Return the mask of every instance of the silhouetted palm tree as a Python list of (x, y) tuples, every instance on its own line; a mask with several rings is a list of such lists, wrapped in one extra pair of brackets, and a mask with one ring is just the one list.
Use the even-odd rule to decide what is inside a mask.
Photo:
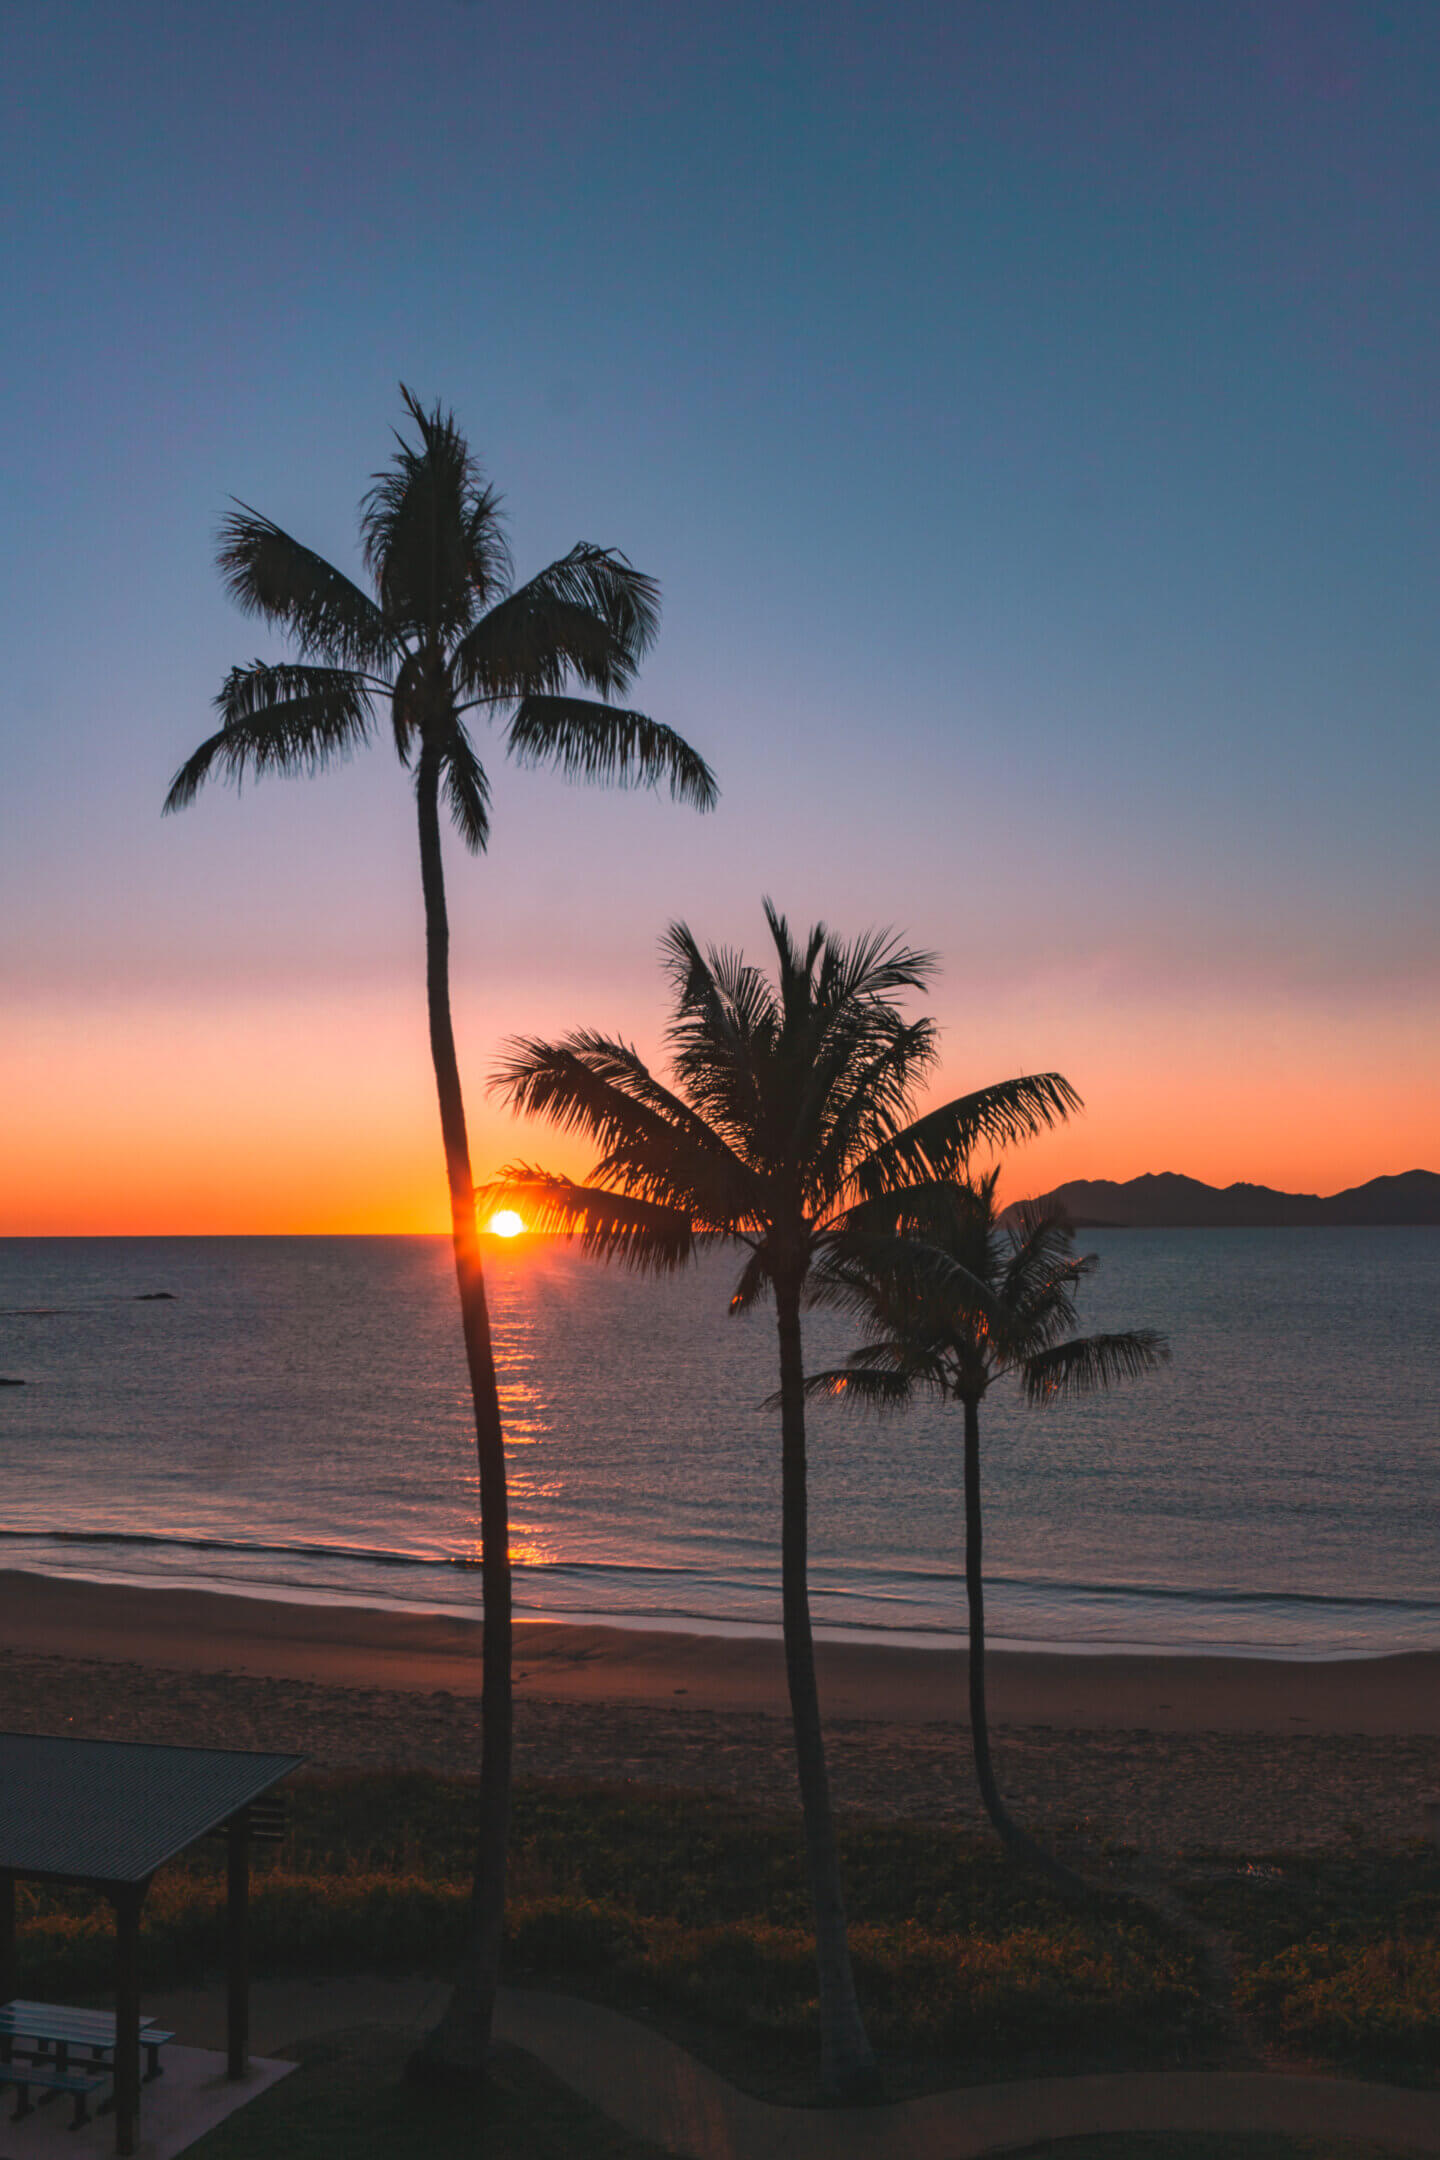
[(867, 1339), (842, 1369), (812, 1376), (808, 1392), (884, 1408), (902, 1406), (924, 1391), (963, 1406), (966, 1579), (969, 1626), (968, 1677), (974, 1761), (984, 1806), (1006, 1847), (1072, 1893), (1083, 1886), (1013, 1820), (999, 1792), (991, 1762), (986, 1703), (979, 1405), (996, 1380), (1013, 1375), (1028, 1403), (1046, 1405), (1103, 1389), (1154, 1368), (1170, 1356), (1164, 1337), (1148, 1330), (1075, 1337), (1075, 1290), (1097, 1259), (1074, 1254), (1072, 1225), (1060, 1210), (1026, 1202), (1012, 1226), (1002, 1226), (995, 1210), (997, 1171), (901, 1196), (890, 1212), (892, 1225), (910, 1236), (888, 1248), (840, 1251), (827, 1259), (818, 1293), (857, 1314)]
[(1016, 1079), (948, 1103), (915, 1119), (915, 1094), (936, 1059), (934, 1023), (904, 1019), (895, 998), (928, 982), (933, 960), (877, 933), (846, 943), (817, 925), (802, 946), (767, 902), (777, 970), (773, 980), (732, 952), (702, 951), (686, 926), (672, 926), (663, 948), (676, 999), (668, 1036), (675, 1086), (662, 1085), (624, 1040), (581, 1031), (554, 1043), (519, 1040), (493, 1083), (516, 1108), (588, 1137), (602, 1150), (586, 1186), (519, 1164), (506, 1171), (501, 1192), (524, 1200), (538, 1227), (578, 1232), (588, 1250), (645, 1271), (668, 1272), (693, 1258), (699, 1240), (718, 1236), (750, 1248), (730, 1305), (738, 1313), (772, 1293), (778, 1322), (782, 1467), (782, 1605), (784, 1646), (816, 1930), (823, 2084), (832, 2095), (851, 2100), (874, 2088), (874, 2063), (855, 1995), (820, 1722), (807, 1584), (807, 1480), (801, 1311), (815, 1266), (863, 1231), (867, 1211), (904, 1184), (957, 1174), (973, 1145), (1027, 1135), (1067, 1113), (1078, 1098), (1056, 1074)]
[[(429, 1028), (449, 1188), (454, 1253), (476, 1429), (481, 1507), (484, 1626), (479, 1840), (472, 1933), (451, 2008), (429, 2044), (434, 2061), (473, 2071), (488, 2049), (502, 1928), (511, 1782), (511, 1594), (505, 1454), (477, 1227), (465, 1113), (450, 1014), (448, 923), (441, 851), (440, 794), (467, 849), (482, 853), (489, 834), (489, 784), (466, 723), (469, 714), (504, 720), (504, 750), (523, 764), (552, 764), (571, 777), (622, 784), (668, 782), (672, 795), (708, 810), (717, 794), (708, 765), (672, 730), (607, 701), (629, 686), (658, 626), (658, 586), (615, 551), (584, 544), (516, 587), (498, 506), (451, 414), (425, 409), (401, 386), (418, 444), (404, 438), (362, 502), (359, 528), (372, 594), (260, 514), (241, 504), (222, 524), (218, 567), (240, 607), (288, 633), (297, 658), (233, 668), (216, 701), (223, 724), (176, 773), (164, 805), (167, 813), (189, 805), (209, 775), (315, 772), (368, 743), (386, 711), (397, 754), (414, 778), (425, 924)], [(574, 681), (600, 693), (600, 701), (569, 694)]]

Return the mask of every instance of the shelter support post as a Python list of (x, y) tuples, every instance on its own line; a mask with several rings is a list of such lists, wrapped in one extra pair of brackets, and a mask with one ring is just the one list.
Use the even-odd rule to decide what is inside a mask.
[(243, 2078), (248, 2067), (249, 2027), (249, 1865), (250, 1823), (248, 1810), (243, 1810), (227, 1824), (227, 2015), (228, 2077), (233, 2080)]
[(112, 1891), (116, 1933), (116, 2016), (114, 2060), (115, 2151), (125, 2157), (135, 2152), (138, 2123), (140, 2074), (140, 1987), (139, 1954), (141, 1908), (146, 1885), (125, 1884)]
[[(15, 1878), (10, 1872), (0, 1873), (0, 2003), (7, 2003), (15, 1998), (17, 1991)], [(11, 2058), (10, 2040), (7, 2035), (0, 2043), (0, 2060), (8, 2062)]]

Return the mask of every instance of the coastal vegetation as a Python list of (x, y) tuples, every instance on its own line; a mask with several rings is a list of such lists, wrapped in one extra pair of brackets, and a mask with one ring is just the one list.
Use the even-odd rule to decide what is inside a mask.
[(876, 2090), (874, 2055), (857, 1999), (820, 1719), (808, 1590), (808, 1508), (802, 1308), (830, 1264), (858, 1246), (892, 1248), (896, 1192), (963, 1172), (973, 1147), (1032, 1134), (1075, 1107), (1076, 1094), (1058, 1074), (1019, 1076), (915, 1115), (920, 1088), (937, 1062), (936, 1028), (928, 1018), (907, 1019), (898, 1000), (928, 985), (935, 962), (880, 932), (845, 941), (816, 924), (802, 942), (766, 901), (774, 977), (730, 951), (703, 950), (685, 924), (672, 925), (662, 946), (674, 1002), (667, 1038), (675, 1087), (662, 1083), (623, 1039), (580, 1030), (556, 1042), (518, 1040), (492, 1082), (513, 1108), (582, 1135), (601, 1151), (585, 1185), (523, 1164), (511, 1165), (493, 1195), (519, 1204), (536, 1229), (578, 1234), (586, 1251), (644, 1272), (667, 1273), (688, 1263), (704, 1240), (724, 1239), (748, 1252), (729, 1305), (736, 1315), (774, 1298), (780, 1376), (782, 1631), (813, 1911), (823, 2089), (851, 2101)]
[[(896, 2094), (1064, 2069), (1233, 2061), (1234, 2019), (1251, 2048), (1276, 2067), (1321, 2066), (1433, 2085), (1440, 2052), (1440, 1856), (1432, 1847), (1342, 1848), (1321, 1854), (1193, 1855), (1170, 1871), (1170, 1886), (1186, 1911), (1222, 1935), (1234, 1973), (1234, 2001), (1220, 2002), (1198, 1941), (1122, 1893), (1061, 1899), (973, 1832), (844, 1817), (837, 1832), (851, 1897), (857, 1986)], [(815, 1993), (805, 1873), (791, 1815), (705, 1792), (519, 1781), (503, 1971), (510, 1982), (582, 1994), (658, 2024), (738, 2083), (773, 2099), (814, 2100)], [(253, 1915), (254, 1969), (263, 1976), (445, 1970), (464, 1942), (475, 1836), (475, 1780), (399, 1773), (298, 1778), (285, 1843), (256, 1855)], [(146, 1987), (198, 1985), (223, 1959), (224, 1848), (216, 1843), (165, 1869), (146, 1902)], [(21, 1890), (21, 1969), (37, 1994), (104, 1999), (114, 1951), (104, 1901), (31, 1885)]]
[(1232, 1959), (1236, 2008), (1266, 2045), (1287, 2058), (1310, 2059), (1394, 2080), (1436, 2083), (1440, 2055), (1440, 1852), (1432, 1845), (1372, 1850), (1356, 1836), (1338, 1849), (1320, 1853), (1259, 1855), (1242, 1866), (1195, 1858), (1176, 1875), (1175, 1889), (1201, 1920), (1224, 1935)]
[(1060, 1208), (1025, 1202), (1007, 1222), (997, 1209), (998, 1168), (965, 1179), (920, 1186), (897, 1196), (894, 1245), (867, 1243), (828, 1252), (817, 1275), (822, 1294), (855, 1316), (865, 1338), (843, 1367), (809, 1377), (807, 1392), (883, 1412), (905, 1407), (926, 1393), (959, 1406), (963, 1417), (965, 1579), (968, 1614), (968, 1690), (972, 1749), (978, 1784), (988, 1816), (1007, 1849), (1072, 1894), (1082, 1884), (1015, 1821), (999, 1791), (991, 1756), (987, 1707), (980, 1434), (980, 1406), (995, 1382), (1013, 1377), (1029, 1405), (1045, 1406), (1100, 1391), (1168, 1360), (1168, 1344), (1152, 1329), (1077, 1337), (1075, 1294), (1098, 1261), (1075, 1253), (1072, 1226)]
[[(790, 1816), (701, 1792), (521, 1782), (516, 1791), (503, 1972), (511, 1981), (581, 1994), (656, 2021), (735, 2080), (776, 2099), (814, 2102), (817, 2013), (808, 1878)], [(845, 1822), (838, 1840), (853, 1896), (856, 1977), (896, 2092), (978, 2081), (1033, 2065), (1155, 2064), (1190, 2057), (1211, 2032), (1194, 1945), (1129, 1899), (1097, 1895), (1079, 1909), (1028, 1883), (974, 1835), (910, 1825)], [(445, 1970), (464, 1942), (474, 1844), (473, 1782), (399, 1774), (299, 1779), (286, 1843), (258, 1863), (252, 1888), (252, 1954), (259, 1974)], [(157, 1878), (146, 1906), (146, 1986), (195, 1985), (223, 1959), (224, 1851), (193, 1854)], [(82, 1894), (28, 1892), (21, 1954), (28, 1987), (104, 1993), (112, 1959), (108, 1914)]]
[[(572, 779), (669, 787), (672, 795), (704, 811), (716, 801), (715, 780), (704, 760), (672, 730), (610, 701), (630, 687), (658, 626), (658, 586), (615, 550), (584, 543), (517, 586), (495, 491), (484, 479), (454, 417), (401, 391), (418, 443), (403, 438), (361, 504), (360, 534), (370, 593), (262, 514), (240, 504), (223, 523), (218, 563), (230, 595), (245, 612), (288, 634), (295, 658), (233, 667), (215, 701), (223, 723), (176, 772), (163, 807), (170, 813), (190, 805), (208, 777), (314, 773), (369, 744), (385, 711), (396, 751), (415, 788), (424, 914), (429, 1032), (450, 1197), (452, 1240), (475, 1425), (481, 1502), (484, 1641), (483, 1733), (474, 1916), (452, 2009), (428, 2045), (433, 2062), (468, 2071), (482, 2064), (489, 2040), (503, 1913), (512, 1752), (510, 1564), (506, 1467), (464, 1103), (451, 1019), (448, 917), (441, 843), (440, 797), (466, 849), (483, 853), (490, 830), (490, 787), (467, 716), (503, 722), (505, 752), (523, 765), (551, 765)], [(575, 696), (575, 683), (600, 695)]]

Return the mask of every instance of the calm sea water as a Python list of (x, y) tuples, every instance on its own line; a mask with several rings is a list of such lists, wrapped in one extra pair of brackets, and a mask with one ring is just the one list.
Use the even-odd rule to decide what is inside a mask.
[[(997, 1389), (986, 1407), (987, 1572), (995, 1638), (1013, 1643), (1317, 1656), (1440, 1646), (1440, 1231), (1088, 1232), (1104, 1263), (1086, 1292), (1086, 1327), (1157, 1326), (1172, 1338), (1168, 1371), (1086, 1404), (1037, 1413)], [(27, 1384), (0, 1389), (0, 1566), (477, 1611), (479, 1513), (449, 1246), (439, 1239), (0, 1240), (0, 1371)], [(520, 1609), (671, 1625), (775, 1625), (778, 1613), (778, 1436), (763, 1399), (776, 1382), (770, 1313), (732, 1321), (724, 1308), (735, 1261), (712, 1253), (693, 1274), (659, 1286), (603, 1270), (570, 1249), (522, 1241), (495, 1254), (491, 1290), (510, 1450)], [(812, 1434), (815, 1616), (825, 1628), (946, 1637), (963, 1629), (958, 1414), (933, 1406), (881, 1422), (839, 1406), (814, 1412)], [(835, 1363), (848, 1345), (843, 1322), (809, 1322), (808, 1362)]]

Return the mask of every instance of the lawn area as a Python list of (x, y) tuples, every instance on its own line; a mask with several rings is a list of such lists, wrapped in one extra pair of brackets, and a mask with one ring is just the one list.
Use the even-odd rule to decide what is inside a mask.
[(302, 2067), (192, 2147), (189, 2160), (398, 2160), (583, 2160), (665, 2160), (657, 2148), (630, 2138), (553, 2077), (531, 2057), (515, 2049), (497, 2055), (489, 2090), (478, 2099), (409, 2086), (403, 2076), (409, 2042), (389, 2031), (368, 2029), (307, 2044), (296, 2051)]
[[(1212, 2001), (1198, 1941), (1130, 1898), (1107, 1894), (1069, 1905), (1013, 1868), (990, 1839), (905, 1823), (850, 1823), (842, 1834), (858, 1988), (893, 2097), (974, 2082), (1102, 2068), (1194, 2066), (1235, 2060), (1227, 2017)], [(506, 1978), (587, 1996), (648, 2020), (761, 2097), (805, 2103), (816, 2096), (814, 1973), (798, 1822), (704, 1793), (545, 1783), (517, 1790)], [(1390, 1854), (1187, 1865), (1175, 1880), (1189, 1907), (1233, 1942), (1236, 2001), (1274, 2059), (1432, 2082), (1440, 2048), (1440, 1855), (1420, 1847)], [(473, 1788), (467, 1781), (419, 1774), (351, 1775), (297, 1780), (284, 1844), (260, 1851), (254, 1877), (252, 1943), (255, 1974), (445, 1971), (466, 1924)], [(197, 1985), (221, 1963), (224, 1848), (214, 1844), (158, 1876), (147, 1903), (143, 1956), (147, 1986)], [(111, 1966), (109, 1911), (82, 1893), (22, 1890), (21, 1968), (25, 1993), (78, 2000), (107, 1990)]]

